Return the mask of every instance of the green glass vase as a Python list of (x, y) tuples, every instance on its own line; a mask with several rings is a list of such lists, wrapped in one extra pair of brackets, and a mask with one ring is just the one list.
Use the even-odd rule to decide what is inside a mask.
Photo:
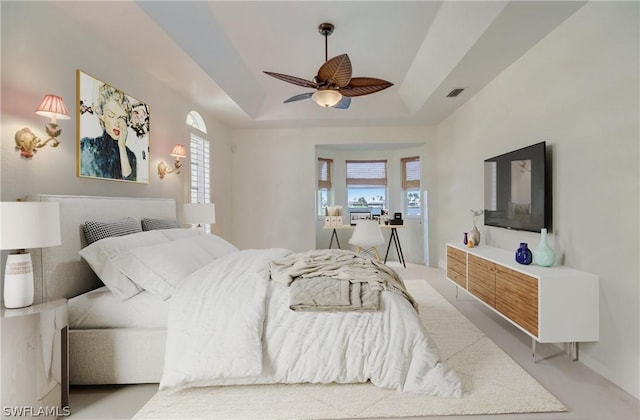
[(553, 249), (549, 246), (547, 236), (547, 229), (541, 229), (541, 237), (540, 242), (537, 247), (533, 251), (533, 263), (540, 266), (547, 267), (553, 266), (555, 262), (555, 253)]

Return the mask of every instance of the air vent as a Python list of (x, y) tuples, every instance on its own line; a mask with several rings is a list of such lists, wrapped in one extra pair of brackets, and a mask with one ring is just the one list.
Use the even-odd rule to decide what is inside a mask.
[(465, 90), (463, 89), (465, 88), (455, 88), (457, 89), (453, 89), (447, 96), (448, 97), (456, 97)]

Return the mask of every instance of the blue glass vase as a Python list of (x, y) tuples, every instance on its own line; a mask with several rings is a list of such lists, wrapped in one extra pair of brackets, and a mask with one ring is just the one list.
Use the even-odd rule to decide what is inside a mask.
[(519, 264), (528, 265), (532, 263), (533, 257), (531, 250), (528, 247), (528, 243), (520, 243), (520, 247), (518, 249), (515, 254), (515, 259)]

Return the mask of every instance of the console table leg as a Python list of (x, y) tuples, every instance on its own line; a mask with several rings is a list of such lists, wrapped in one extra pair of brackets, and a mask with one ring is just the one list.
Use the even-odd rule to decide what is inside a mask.
[(579, 357), (579, 343), (577, 342), (571, 342), (570, 345), (570, 354), (572, 358), (573, 361), (578, 361)]

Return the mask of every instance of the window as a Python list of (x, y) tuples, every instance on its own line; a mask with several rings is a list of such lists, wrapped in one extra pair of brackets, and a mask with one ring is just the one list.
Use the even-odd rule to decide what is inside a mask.
[(405, 214), (408, 216), (420, 216), (421, 212), (421, 203), (420, 180), (421, 169), (419, 156), (415, 156), (401, 159), (402, 169), (402, 188), (404, 191), (404, 202)]
[(317, 216), (325, 216), (325, 208), (331, 204), (330, 201), (332, 201), (330, 195), (332, 187), (331, 171), (333, 162), (333, 159), (319, 158), (317, 160)]
[[(191, 203), (211, 203), (210, 168), (210, 148), (209, 142), (206, 136), (207, 133), (205, 124), (200, 114), (195, 111), (191, 111), (188, 115), (185, 123), (191, 127), (190, 134), (190, 160), (191, 168), (190, 199)], [(211, 233), (211, 225), (205, 225), (205, 231)]]
[(210, 171), (209, 166), (210, 162), (209, 153), (209, 142), (205, 139), (191, 132), (190, 147), (191, 169), (191, 203), (210, 203)]
[(387, 165), (387, 160), (372, 160), (362, 161), (346, 160), (346, 179), (348, 206), (350, 211), (365, 210), (369, 210), (375, 215), (380, 214), (380, 210), (386, 208)]

